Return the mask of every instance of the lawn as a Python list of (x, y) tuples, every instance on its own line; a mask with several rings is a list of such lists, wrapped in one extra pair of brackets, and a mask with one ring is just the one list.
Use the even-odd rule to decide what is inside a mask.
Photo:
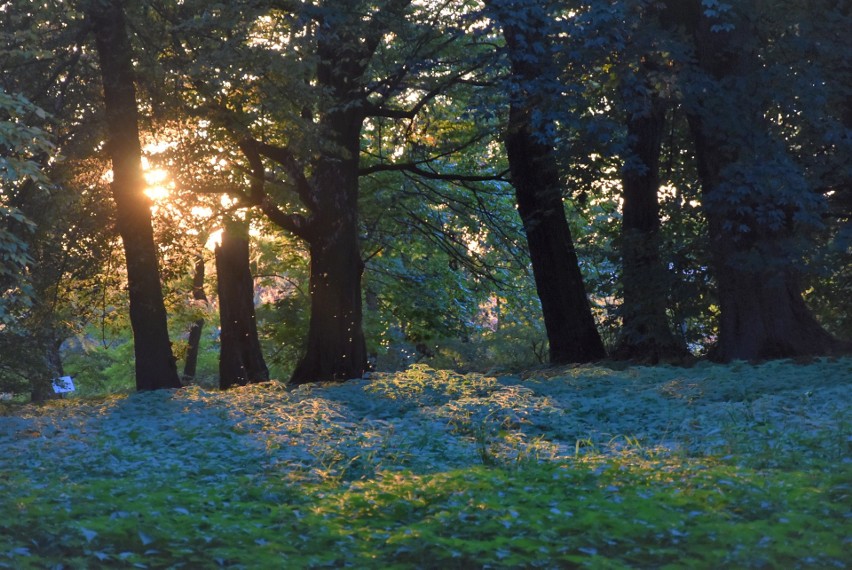
[(17, 568), (481, 568), (844, 568), (852, 566), (850, 423), (849, 411), (852, 358), (796, 364), (790, 362), (617, 369), (593, 366), (536, 371), (519, 376), (464, 375), (417, 366), (398, 374), (376, 374), (372, 379), (289, 389), (275, 381), (221, 393), (193, 387), (172, 391), (59, 400), (42, 406), (0, 403), (0, 567)]

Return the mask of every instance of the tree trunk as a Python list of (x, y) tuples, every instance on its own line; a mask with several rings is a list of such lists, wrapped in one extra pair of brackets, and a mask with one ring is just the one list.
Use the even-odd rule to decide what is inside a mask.
[(222, 242), (215, 248), (220, 317), (221, 335), (220, 362), (219, 367), (220, 379), (219, 383), (221, 390), (236, 385), (245, 385), (269, 380), (269, 373), (263, 357), (258, 337), (254, 304), (254, 284), (250, 269), (248, 228), (233, 223), (227, 224), (222, 234)]
[(137, 111), (131, 50), (122, 3), (118, 0), (92, 0), (88, 6), (87, 14), (94, 31), (101, 70), (109, 141), (107, 147), (113, 166), (112, 192), (117, 208), (117, 227), (123, 242), (127, 268), (130, 305), (130, 319), (134, 337), (136, 384), (137, 390), (146, 390), (181, 387), (168, 335), (166, 315), (160, 281), (156, 246), (153, 235), (149, 199), (144, 195), (145, 182), (142, 173)]
[(346, 142), (347, 153), (342, 157), (329, 156), (319, 161), (318, 173), (314, 181), (321, 203), (314, 221), (314, 234), (310, 242), (311, 268), (310, 282), (311, 314), (305, 355), (293, 373), (290, 383), (297, 384), (316, 381), (339, 381), (362, 377), (367, 368), (366, 344), (363, 329), (361, 282), (363, 264), (360, 254), (357, 209), (358, 185), (358, 150), (361, 119), (342, 113), (340, 117), (329, 117), (329, 123), (333, 126), (339, 142)]
[(315, 381), (340, 381), (361, 377), (367, 369), (366, 345), (362, 328), (361, 279), (362, 265), (357, 239), (357, 232), (350, 228), (346, 233), (353, 237), (341, 239), (332, 232), (331, 239), (316, 239), (310, 244), (311, 264), (310, 288), (311, 296), (311, 312), (306, 353), (294, 372), (290, 383), (297, 384)]
[[(193, 322), (190, 328), (188, 338), (188, 347), (182, 377), (182, 381), (184, 385), (190, 384), (195, 381), (197, 370), (197, 361), (199, 352), (201, 336), (205, 322), (202, 317)], [(204, 290), (205, 272), (205, 263), (203, 254), (199, 254), (196, 260), (193, 277), (192, 296), (194, 301), (198, 302), (202, 302), (206, 305), (208, 300)]]
[(318, 52), (321, 62), (318, 67), (317, 80), (332, 96), (333, 103), (321, 116), (320, 127), (328, 143), (316, 163), (313, 179), (314, 217), (309, 238), (311, 262), (310, 288), (311, 314), (305, 355), (298, 364), (290, 380), (292, 384), (320, 381), (339, 381), (362, 377), (368, 366), (363, 324), (361, 286), (363, 263), (360, 253), (358, 222), (358, 211), (360, 136), (364, 115), (361, 85), (370, 54), (363, 54), (356, 38), (339, 37), (331, 26), (318, 32)]
[[(699, 68), (710, 82), (688, 92), (687, 106), (712, 247), (721, 313), (718, 344), (713, 355), (721, 361), (740, 359), (753, 360), (827, 354), (840, 350), (843, 346), (820, 326), (804, 304), (793, 252), (789, 244), (797, 235), (794, 221), (801, 206), (791, 203), (781, 203), (777, 193), (761, 186), (769, 183), (766, 165), (785, 164), (785, 149), (770, 138), (758, 80), (762, 64), (757, 53), (757, 35), (745, 11), (755, 9), (751, 2), (744, 2), (731, 11), (715, 17), (708, 16), (698, 0), (691, 0), (688, 6), (679, 6), (681, 21), (692, 34)], [(764, 212), (779, 215), (784, 222), (774, 225), (766, 221)], [(750, 171), (761, 166), (764, 173), (756, 175)], [(791, 178), (784, 184), (797, 184)]]
[(56, 338), (51, 330), (41, 331), (30, 347), (41, 357), (42, 363), (38, 370), (33, 370), (34, 376), (31, 387), (31, 398), (33, 402), (40, 403), (52, 399), (57, 399), (61, 396), (54, 391), (53, 384), (54, 380), (65, 375), (60, 350), (63, 341)]
[(547, 44), (541, 32), (544, 22), (526, 22), (523, 29), (510, 25), (512, 15), (503, 11), (508, 7), (489, 2), (503, 27), (510, 57), (513, 79), (518, 86), (512, 98), (505, 144), (508, 156), (512, 183), (515, 188), (519, 212), (525, 228), (536, 286), (540, 300), (549, 343), (550, 362), (554, 364), (588, 362), (606, 357), (604, 346), (595, 326), (564, 209), (561, 184), (553, 147), (544, 140), (544, 125), (534, 125), (532, 116), (537, 104), (536, 96), (528, 92), (527, 85), (546, 71), (545, 57), (529, 47), (535, 43)]
[(506, 143), (510, 165), (512, 182), (515, 187), (519, 213), (525, 228), (536, 286), (540, 300), (549, 343), (550, 363), (555, 364), (595, 361), (607, 355), (594, 323), (565, 214), (555, 161), (551, 150), (536, 142), (526, 120), (528, 114), (513, 104)]
[[(626, 101), (628, 112), (627, 128), (628, 155), (623, 166), (623, 193), (621, 246), (623, 267), (623, 303), (621, 308), (622, 324), (618, 346), (614, 354), (617, 358), (634, 359), (655, 363), (662, 359), (686, 355), (686, 349), (677, 341), (671, 331), (666, 311), (667, 303), (668, 279), (659, 254), (659, 240), (660, 222), (658, 197), (659, 185), (659, 163), (663, 134), (666, 123), (666, 102), (653, 92), (653, 86), (643, 77), (630, 77), (624, 81), (644, 81), (643, 90), (646, 94), (644, 101)], [(636, 89), (629, 89), (628, 93), (637, 93)]]

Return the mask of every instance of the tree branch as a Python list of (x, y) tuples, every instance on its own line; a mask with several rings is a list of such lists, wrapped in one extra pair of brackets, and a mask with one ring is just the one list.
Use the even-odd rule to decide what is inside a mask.
[(509, 182), (505, 175), (509, 173), (507, 169), (495, 175), (466, 175), (460, 174), (442, 173), (431, 170), (426, 170), (419, 167), (417, 163), (396, 163), (394, 164), (377, 164), (359, 169), (359, 175), (363, 176), (373, 174), (379, 172), (400, 172), (411, 173), (424, 178), (435, 180), (441, 180), (453, 182), (485, 182), (490, 181)]
[(365, 110), (366, 117), (380, 117), (396, 119), (413, 119), (422, 109), (425, 105), (444, 92), (450, 87), (463, 81), (463, 77), (479, 68), (477, 66), (472, 68), (463, 70), (435, 86), (422, 97), (409, 109), (398, 109), (387, 107), (382, 104), (368, 104)]
[(259, 207), (264, 214), (275, 224), (301, 238), (310, 241), (310, 222), (304, 216), (297, 214), (289, 214), (281, 210), (265, 192), (265, 171), (260, 153), (257, 148), (258, 142), (251, 139), (238, 140), (238, 145), (249, 163), (250, 169), (250, 193), (247, 197), (249, 203)]
[(318, 205), (314, 196), (313, 188), (306, 176), (304, 168), (288, 148), (255, 141), (251, 141), (258, 153), (276, 162), (282, 166), (294, 183), (296, 192), (306, 207), (313, 211), (317, 211)]

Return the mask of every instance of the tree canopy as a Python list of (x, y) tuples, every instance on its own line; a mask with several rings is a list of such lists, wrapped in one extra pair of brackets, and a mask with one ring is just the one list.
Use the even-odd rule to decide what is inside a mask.
[[(559, 2), (522, 0), (188, 1), (81, 0), (76, 2), (0, 1), (0, 220), (0, 388), (46, 396), (50, 379), (71, 372), (96, 385), (135, 378), (138, 389), (180, 386), (175, 363), (193, 356), (185, 381), (216, 383), (221, 369), (247, 381), (288, 377), (293, 384), (360, 377), (372, 369), (397, 369), (419, 361), (466, 370), (617, 359), (684, 362), (697, 357), (750, 360), (835, 354), (849, 350), (852, 336), (850, 140), (849, 8), (827, 0), (806, 8), (792, 0)], [(248, 247), (232, 245), (236, 226)]]

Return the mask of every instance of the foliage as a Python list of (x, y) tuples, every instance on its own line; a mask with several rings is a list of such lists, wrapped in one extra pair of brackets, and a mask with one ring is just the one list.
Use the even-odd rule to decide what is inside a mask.
[[(186, 327), (202, 314), (207, 322), (199, 372), (202, 384), (216, 381), (215, 287), (208, 277), (209, 306), (190, 301), (190, 268), (224, 215), (243, 215), (251, 201), (246, 161), (235, 141), (245, 130), (262, 141), (291, 149), (309, 179), (316, 176), (314, 157), (330, 148), (317, 120), (330, 103), (330, 95), (317, 89), (316, 22), (349, 20), (344, 33), (361, 38), (360, 24), (371, 19), (384, 29), (362, 81), (370, 108), (361, 126), (359, 215), (367, 343), (378, 371), (402, 370), (416, 362), (463, 372), (513, 371), (537, 365), (547, 350), (522, 230), (506, 175), (506, 158), (502, 145), (511, 89), (503, 37), (478, 2), (422, 3), (371, 1), (329, 3), (160, 1), (127, 5), (137, 62), (144, 143), (167, 143), (145, 153), (152, 167), (168, 169), (169, 198), (155, 202), (154, 216), (175, 351), (182, 355)], [(842, 338), (852, 334), (849, 229), (849, 79), (845, 40), (850, 14), (832, 0), (820, 0), (810, 7), (792, 0), (761, 1), (757, 28), (762, 69), (736, 89), (750, 89), (765, 121), (759, 133), (748, 132), (748, 122), (717, 126), (759, 146), (729, 172), (729, 200), (716, 205), (701, 198), (689, 123), (690, 95), (714, 85), (695, 70), (690, 39), (660, 24), (660, 2), (629, 0), (605, 3), (491, 0), (522, 28), (530, 21), (548, 21), (546, 46), (555, 65), (526, 88), (540, 98), (537, 117), (545, 138), (555, 142), (566, 185), (566, 210), (600, 332), (610, 346), (619, 334), (621, 178), (626, 142), (626, 119), (641, 108), (642, 88), (623, 86), (647, 54), (656, 62), (650, 81), (670, 105), (662, 153), (660, 258), (667, 264), (668, 319), (694, 354), (705, 354), (718, 335), (719, 304), (704, 212), (712, 206), (775, 228), (786, 211), (798, 234), (778, 253), (800, 273), (810, 307), (826, 327)], [(127, 379), (127, 297), (105, 180), (96, 62), (76, 6), (53, 0), (39, 4), (23, 1), (0, 3), (5, 25), (0, 34), (0, 84), (0, 286), (0, 325), (11, 327), (0, 341), (0, 384), (24, 392), (33, 377), (55, 373), (59, 345), (67, 371), (86, 379), (84, 391), (121, 391)], [(308, 256), (304, 243), (255, 218), (252, 244), (261, 336), (274, 377), (286, 378), (303, 353), (309, 315)], [(268, 196), (285, 212), (306, 215), (290, 170), (268, 162)], [(62, 165), (51, 161), (58, 149), (69, 158)], [(12, 196), (27, 198), (25, 208), (12, 203)]]
[(14, 515), (0, 520), (0, 568), (221, 566), (238, 568), (347, 566), (374, 568), (660, 567), (687, 563), (699, 568), (844, 567), (849, 470), (849, 397), (852, 361), (845, 359), (800, 365), (788, 362), (748, 365), (609, 369), (591, 366), (539, 371), (524, 378), (465, 375), (418, 366), (403, 373), (380, 375), (373, 380), (286, 389), (276, 382), (213, 393), (197, 387), (122, 396), (58, 400), (41, 406), (0, 404), (0, 509)]
[(34, 223), (19, 206), (26, 200), (21, 194), (47, 192), (48, 180), (43, 166), (56, 152), (48, 134), (40, 128), (30, 125), (31, 119), (42, 120), (47, 117), (46, 112), (20, 95), (7, 94), (0, 85), (0, 294), (0, 326), (11, 324), (14, 314), (26, 308), (31, 302), (32, 288), (25, 278), (26, 269), (32, 262), (30, 247), (31, 235), (35, 229)]

